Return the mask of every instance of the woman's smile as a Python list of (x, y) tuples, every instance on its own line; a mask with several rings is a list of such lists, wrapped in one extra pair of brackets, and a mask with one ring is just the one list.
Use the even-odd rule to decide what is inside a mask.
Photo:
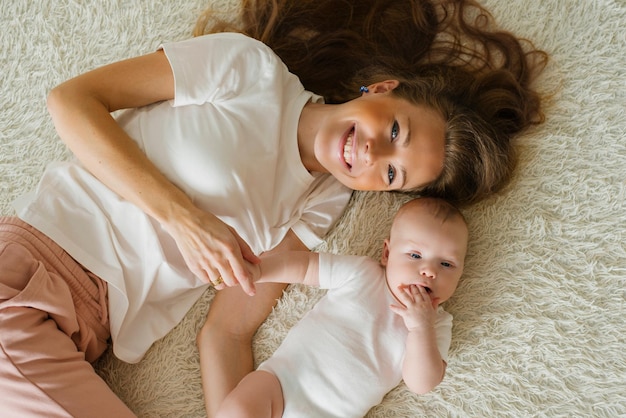
[(348, 134), (348, 136), (345, 143), (343, 147), (343, 158), (346, 163), (348, 167), (352, 168), (352, 163), (356, 154), (356, 130), (354, 125)]
[(354, 124), (348, 132), (343, 141), (343, 148), (342, 153), (343, 161), (350, 170), (355, 159), (354, 157), (356, 153), (356, 132)]

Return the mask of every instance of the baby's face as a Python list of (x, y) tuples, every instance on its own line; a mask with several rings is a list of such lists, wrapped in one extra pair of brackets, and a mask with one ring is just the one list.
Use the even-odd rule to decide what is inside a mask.
[(425, 207), (415, 206), (396, 217), (394, 221), (389, 239), (385, 241), (381, 263), (386, 269), (387, 280), (392, 291), (398, 297), (398, 288), (413, 285), (422, 286), (427, 290), (432, 300), (442, 303), (451, 297), (457, 286), (464, 269), (464, 262), (467, 249), (468, 231), (465, 223), (459, 216), (443, 221), (434, 217)]

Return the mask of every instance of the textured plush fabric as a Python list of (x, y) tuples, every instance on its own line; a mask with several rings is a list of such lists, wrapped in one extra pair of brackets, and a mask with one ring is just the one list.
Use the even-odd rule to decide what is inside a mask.
[[(466, 272), (454, 297), (445, 306), (455, 319), (446, 380), (433, 392), (419, 397), (398, 386), (367, 417), (461, 416), (474, 417), (584, 416), (613, 417), (626, 415), (625, 293), (626, 271), (626, 23), (626, 5), (623, 0), (489, 0), (484, 2), (502, 26), (530, 39), (551, 54), (551, 63), (537, 85), (550, 96), (546, 123), (519, 136), (520, 164), (515, 180), (504, 194), (466, 210), (472, 234)], [(69, 154), (57, 138), (44, 108), (48, 89), (70, 77), (101, 64), (154, 50), (161, 42), (189, 37), (196, 15), (208, 4), (204, 0), (147, 2), (64, 0), (0, 0), (1, 87), (0, 114), (0, 215), (14, 214), (9, 202), (35, 185), (45, 165), (51, 160), (67, 158)], [(195, 336), (214, 294), (208, 290), (176, 329), (155, 345), (139, 365), (125, 365), (108, 354), (97, 364), (97, 370), (140, 417), (204, 417)], [(403, 197), (388, 194), (358, 193), (322, 250), (378, 256), (390, 219)], [(289, 328), (319, 297), (321, 292), (292, 285), (257, 335), (254, 346), (257, 362), (269, 357)], [(212, 0), (227, 12), (234, 10), (236, 0)]]

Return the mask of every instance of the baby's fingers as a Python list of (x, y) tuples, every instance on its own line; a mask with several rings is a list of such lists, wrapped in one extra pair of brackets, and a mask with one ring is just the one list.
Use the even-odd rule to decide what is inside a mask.
[(410, 286), (400, 285), (402, 286), (398, 286), (399, 293), (397, 296), (401, 303), (406, 306), (415, 302), (415, 297), (411, 288), (415, 286)]
[(402, 306), (394, 305), (390, 305), (389, 307), (392, 312), (402, 317), (406, 311), (406, 308)]

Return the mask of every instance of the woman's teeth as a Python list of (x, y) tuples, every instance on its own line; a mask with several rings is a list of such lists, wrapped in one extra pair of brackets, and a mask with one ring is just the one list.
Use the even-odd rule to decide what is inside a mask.
[(353, 129), (348, 135), (346, 142), (344, 146), (343, 155), (345, 161), (351, 168), (352, 164), (352, 147), (354, 131)]

